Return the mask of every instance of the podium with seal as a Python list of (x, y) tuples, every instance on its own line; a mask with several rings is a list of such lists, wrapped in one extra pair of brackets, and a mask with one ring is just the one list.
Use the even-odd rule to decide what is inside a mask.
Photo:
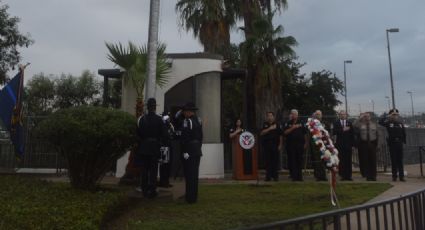
[(233, 179), (238, 180), (256, 180), (258, 176), (257, 145), (255, 140), (255, 136), (252, 133), (245, 131), (233, 138), (232, 143), (232, 148), (233, 170)]

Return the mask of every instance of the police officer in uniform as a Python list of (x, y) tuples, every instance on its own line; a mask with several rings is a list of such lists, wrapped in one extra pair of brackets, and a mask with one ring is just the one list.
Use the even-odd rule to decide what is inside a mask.
[(147, 102), (148, 113), (142, 116), (138, 120), (138, 128), (137, 133), (139, 137), (139, 145), (137, 153), (140, 156), (142, 169), (141, 172), (141, 189), (145, 197), (149, 198), (153, 198), (157, 196), (156, 185), (157, 181), (158, 161), (160, 153), (161, 141), (166, 138), (166, 130), (163, 122), (161, 117), (155, 113), (156, 109), (156, 100), (153, 98), (149, 98)]
[(298, 118), (298, 111), (292, 108), (291, 113), (291, 118), (284, 126), (283, 132), (286, 137), (286, 149), (288, 157), (288, 166), (290, 173), (290, 175), (293, 181), (303, 181), (302, 174), (302, 166), (304, 150), (306, 147), (307, 137), (306, 135), (307, 131), (303, 123)]
[(180, 128), (181, 132), (181, 145), (183, 156), (183, 164), (186, 187), (186, 192), (185, 196), (186, 202), (190, 204), (197, 202), (198, 192), (199, 165), (202, 154), (201, 150), (203, 137), (202, 123), (200, 119), (196, 116), (195, 111), (198, 110), (193, 103), (189, 102), (184, 106), (182, 110), (183, 116), (183, 120), (181, 123), (182, 127)]
[(354, 131), (353, 126), (351, 122), (347, 120), (347, 115), (346, 111), (342, 110), (339, 114), (339, 119), (335, 121), (333, 125), (334, 129), (334, 133), (336, 136), (336, 147), (339, 153), (338, 155), (340, 159), (339, 170), (340, 175), (342, 180), (346, 180), (351, 181), (352, 179), (352, 149), (354, 141)]
[(359, 159), (364, 159), (359, 162), (361, 167), (364, 171), (363, 173), (368, 181), (376, 181), (377, 171), (377, 158), (376, 153), (379, 135), (378, 137), (378, 125), (371, 120), (370, 112), (365, 112), (359, 119), (359, 121), (355, 125), (355, 132), (358, 137), (358, 149)]
[(391, 159), (392, 171), (392, 175), (393, 181), (397, 181), (397, 175), (398, 173), (399, 180), (405, 182), (404, 176), (403, 157), (403, 143), (406, 144), (406, 135), (404, 125), (399, 118), (399, 114), (397, 109), (391, 109), (389, 112), (389, 116), (386, 120), (385, 118), (380, 120), (379, 124), (387, 128), (388, 133), (388, 137), (387, 141), (389, 148)]
[(266, 176), (265, 181), (269, 181), (273, 178), (274, 181), (278, 181), (278, 173), (279, 157), (279, 153), (282, 149), (283, 142), (283, 138), (281, 128), (275, 121), (274, 112), (267, 112), (266, 117), (267, 121), (263, 125), (262, 131), (259, 133), (262, 138), (262, 145), (264, 153), (265, 158), (266, 170)]

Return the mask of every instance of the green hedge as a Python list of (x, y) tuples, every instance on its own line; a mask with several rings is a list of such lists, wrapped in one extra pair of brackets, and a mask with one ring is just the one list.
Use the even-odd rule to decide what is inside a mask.
[(63, 109), (58, 111), (49, 116), (46, 120), (42, 121), (37, 128), (38, 135), (46, 139), (54, 145), (64, 155), (68, 162), (68, 167), (70, 180), (73, 187), (83, 189), (95, 189), (98, 182), (102, 179), (105, 174), (116, 162), (136, 141), (136, 121), (135, 117), (127, 113), (118, 110), (99, 107), (73, 107), (75, 108)]
[(0, 229), (99, 229), (104, 219), (108, 213), (117, 207), (123, 202), (125, 202), (126, 196), (123, 191), (110, 189), (106, 191), (90, 192), (71, 188), (69, 184), (46, 182), (33, 177), (13, 176), (0, 176)]

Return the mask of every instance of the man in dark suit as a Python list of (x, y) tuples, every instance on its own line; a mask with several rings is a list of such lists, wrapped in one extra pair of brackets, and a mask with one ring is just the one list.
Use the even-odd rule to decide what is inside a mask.
[(352, 180), (352, 150), (354, 139), (354, 135), (353, 126), (351, 122), (347, 120), (347, 115), (346, 111), (342, 110), (339, 114), (339, 119), (335, 121), (333, 125), (334, 127), (334, 133), (336, 136), (336, 146), (338, 150), (339, 154), (340, 161), (339, 168), (339, 174), (342, 180)]

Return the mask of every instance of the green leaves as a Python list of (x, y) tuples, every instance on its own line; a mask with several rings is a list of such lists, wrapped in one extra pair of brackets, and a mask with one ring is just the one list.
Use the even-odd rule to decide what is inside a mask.
[[(139, 47), (130, 41), (127, 47), (120, 43), (114, 44), (106, 42), (106, 46), (109, 52), (107, 56), (109, 60), (126, 71), (124, 74), (124, 77), (132, 82), (134, 86), (139, 97), (142, 97), (147, 76), (147, 61), (148, 57), (147, 52), (147, 47), (146, 45)], [(157, 50), (157, 72), (156, 77), (157, 85), (161, 87), (165, 86), (168, 81), (170, 70), (170, 66), (167, 62), (166, 53), (165, 55), (166, 45), (164, 44), (159, 44)]]
[(18, 64), (21, 59), (19, 48), (23, 47), (27, 47), (33, 43), (33, 41), (28, 34), (24, 35), (20, 33), (18, 28), (18, 24), (20, 20), (18, 17), (11, 17), (7, 11), (9, 7), (6, 5), (2, 5), (0, 0), (0, 85), (4, 83), (6, 79), (6, 72), (11, 69), (13, 69)]
[(68, 162), (68, 167), (71, 183), (75, 188), (88, 189), (94, 189), (99, 181), (115, 162), (120, 157), (135, 143), (135, 118), (129, 114), (122, 111), (98, 107), (76, 107), (72, 108), (59, 110), (40, 123), (37, 129), (38, 135), (52, 143), (60, 152), (64, 154)]

